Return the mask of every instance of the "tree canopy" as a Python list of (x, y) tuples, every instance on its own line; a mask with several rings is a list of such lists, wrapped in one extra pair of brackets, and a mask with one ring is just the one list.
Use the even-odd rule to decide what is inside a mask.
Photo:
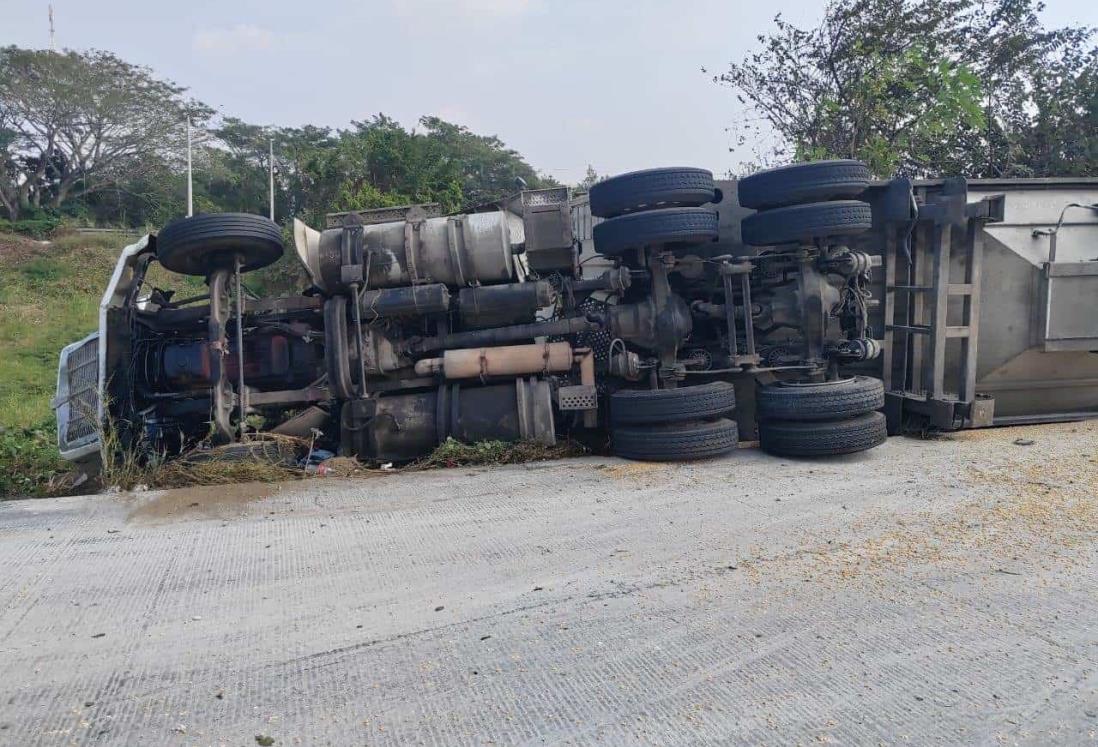
[(274, 143), (276, 217), (301, 216), (316, 222), (324, 212), (438, 201), (448, 212), (488, 202), (517, 191), (518, 180), (534, 188), (551, 183), (497, 137), (480, 135), (436, 117), (424, 117), (411, 129), (382, 114), (339, 130), (313, 125), (294, 127), (259, 126), (230, 116), (213, 119), (213, 110), (187, 96), (186, 89), (103, 51), (52, 53), (8, 47), (0, 50), (0, 213), (13, 220), (43, 214), (76, 216), (101, 224), (160, 225), (185, 212), (185, 146), (187, 117), (195, 124), (194, 197), (196, 212), (267, 212), (269, 146)]
[(757, 165), (796, 159), (857, 158), (866, 161), (878, 176), (955, 174), (976, 177), (1068, 176), (1095, 173), (1098, 168), (1098, 56), (1089, 28), (1044, 29), (1038, 14), (1044, 7), (1033, 0), (831, 0), (819, 27), (803, 29), (777, 16), (772, 32), (757, 37), (762, 48), (713, 78), (732, 89), (751, 113), (732, 127), (736, 146), (777, 138), (772, 148), (756, 153)]
[(14, 219), (27, 210), (62, 207), (66, 202), (139, 176), (151, 163), (177, 158), (183, 133), (179, 124), (189, 115), (199, 123), (208, 117), (211, 110), (184, 97), (184, 88), (157, 78), (146, 68), (130, 64), (105, 51), (50, 53), (8, 47), (0, 49), (0, 144), (4, 149), (4, 179), (0, 181), (0, 202)]

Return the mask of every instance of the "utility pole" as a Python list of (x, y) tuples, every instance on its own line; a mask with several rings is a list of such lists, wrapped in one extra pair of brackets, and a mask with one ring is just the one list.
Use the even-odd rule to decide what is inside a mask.
[(273, 147), (273, 138), (269, 138), (269, 216), (270, 220), (274, 221), (275, 209), (274, 174)]
[(52, 3), (48, 5), (49, 31), (49, 48), (51, 52), (56, 52), (55, 38), (54, 13)]
[(193, 201), (192, 156), (192, 134), (191, 121), (188, 115), (187, 120), (187, 217), (193, 217)]

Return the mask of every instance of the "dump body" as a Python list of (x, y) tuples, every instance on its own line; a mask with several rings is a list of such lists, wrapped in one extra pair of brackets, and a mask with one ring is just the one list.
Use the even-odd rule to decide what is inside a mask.
[(995, 423), (1045, 422), (1056, 419), (1096, 415), (1098, 408), (1098, 212), (1069, 205), (1098, 205), (1098, 179), (979, 180), (969, 183), (970, 200), (1000, 194), (1004, 195), (1004, 220), (984, 226), (984, 254), (976, 378), (976, 392), (995, 399)]

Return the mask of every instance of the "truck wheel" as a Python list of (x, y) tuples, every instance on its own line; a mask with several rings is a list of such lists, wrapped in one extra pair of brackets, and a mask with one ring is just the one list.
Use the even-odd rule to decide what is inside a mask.
[(855, 376), (850, 378), (825, 382), (780, 382), (759, 388), (756, 397), (758, 419), (794, 420), (805, 421), (830, 420), (854, 416), (881, 409), (884, 405), (884, 386), (881, 380), (865, 376)]
[(775, 245), (864, 232), (872, 227), (872, 213), (870, 204), (858, 201), (847, 200), (843, 201), (822, 202), (778, 208), (757, 213), (745, 218), (741, 224), (743, 243), (759, 246)]
[(685, 243), (701, 243), (715, 240), (718, 235), (718, 217), (716, 213), (703, 208), (693, 207), (671, 208), (628, 214), (606, 220), (593, 227), (592, 234), (597, 252), (607, 256), (618, 256), (628, 250), (654, 244)]
[(795, 164), (759, 172), (739, 180), (738, 185), (739, 203), (744, 207), (760, 210), (799, 204), (857, 197), (868, 188), (871, 174), (868, 167), (862, 162), (851, 160), (830, 160)]
[(168, 270), (188, 275), (205, 276), (215, 269), (233, 266), (235, 255), (243, 258), (243, 271), (250, 271), (272, 264), (282, 256), (283, 248), (281, 229), (276, 223), (263, 216), (240, 213), (222, 213), (201, 215), (180, 219), (164, 227), (156, 237), (157, 260)]
[(718, 419), (711, 421), (693, 421), (664, 425), (644, 425), (615, 427), (611, 430), (612, 452), (616, 455), (624, 458), (648, 461), (682, 461), (709, 458), (729, 452), (736, 448), (738, 441), (737, 422), (726, 419)]
[(878, 412), (870, 412), (856, 417), (832, 421), (813, 421), (803, 422), (778, 420), (760, 421), (758, 425), (761, 449), (769, 453), (786, 456), (821, 456), (847, 454), (867, 450), (884, 443), (887, 438), (885, 415)]
[(649, 424), (660, 424), (712, 418), (733, 410), (735, 406), (735, 387), (729, 382), (717, 381), (701, 385), (659, 390), (619, 390), (611, 395), (610, 417), (612, 425)]
[(609, 218), (637, 211), (678, 206), (698, 206), (715, 200), (715, 185), (712, 173), (706, 169), (683, 167), (673, 167), (636, 171), (609, 178), (592, 186), (589, 191), (590, 210), (593, 216)]

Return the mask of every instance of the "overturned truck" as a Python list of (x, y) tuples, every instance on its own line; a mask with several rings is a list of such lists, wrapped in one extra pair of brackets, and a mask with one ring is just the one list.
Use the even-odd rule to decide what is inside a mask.
[[(379, 462), (414, 460), (446, 441), (581, 439), (630, 459), (691, 460), (727, 453), (747, 439), (780, 456), (824, 456), (868, 450), (909, 426), (949, 429), (1088, 417), (1098, 412), (1098, 180), (874, 182), (858, 161), (825, 161), (771, 169), (737, 181), (717, 181), (702, 168), (657, 168), (609, 178), (575, 199), (566, 189), (531, 190), (460, 215), (442, 215), (434, 204), (330, 215), (322, 231), (295, 220), (293, 244), (311, 284), (300, 295), (264, 299), (249, 294), (243, 276), (283, 256), (281, 227), (259, 215), (215, 214), (184, 218), (124, 249), (102, 300), (99, 330), (61, 352), (56, 402), (60, 453), (93, 471), (102, 458), (105, 421), (124, 445), (160, 454), (180, 453), (197, 444), (243, 441), (260, 432), (304, 436), (341, 453)], [(170, 271), (204, 277), (208, 292), (180, 299), (146, 281), (153, 262)]]

